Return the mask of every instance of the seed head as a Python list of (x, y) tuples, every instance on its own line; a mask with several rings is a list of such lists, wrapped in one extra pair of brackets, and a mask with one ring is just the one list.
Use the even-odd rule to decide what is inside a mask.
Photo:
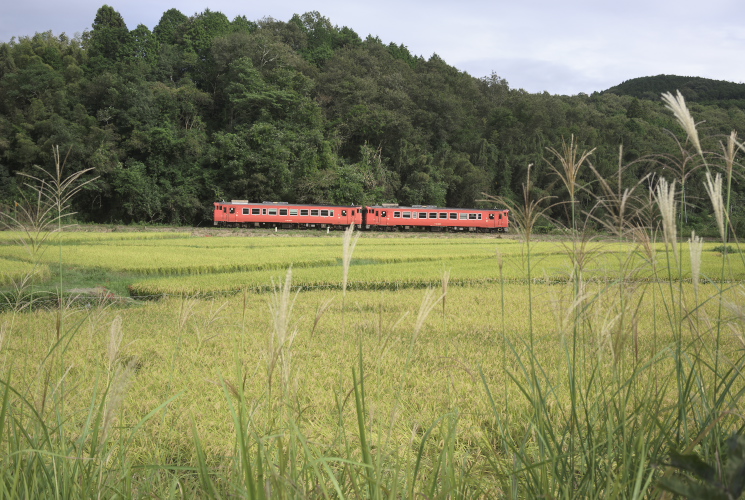
[(666, 107), (672, 111), (675, 117), (686, 133), (689, 139), (693, 144), (699, 154), (703, 156), (703, 154), (698, 135), (695, 122), (686, 105), (684, 98), (678, 90), (675, 96), (668, 92), (662, 94), (662, 100), (666, 103)]
[(657, 201), (663, 221), (663, 233), (666, 244), (672, 245), (675, 254), (677, 255), (676, 211), (675, 198), (675, 180), (669, 185), (665, 178), (661, 178), (657, 186)]
[(711, 200), (720, 235), (723, 241), (726, 241), (725, 224), (726, 213), (723, 198), (722, 187), (722, 176), (718, 172), (713, 180), (710, 172), (706, 171), (706, 179), (705, 188)]

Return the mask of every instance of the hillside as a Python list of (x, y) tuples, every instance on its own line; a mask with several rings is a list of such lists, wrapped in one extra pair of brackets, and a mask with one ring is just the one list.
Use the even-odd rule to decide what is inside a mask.
[(726, 107), (734, 106), (745, 107), (745, 84), (703, 78), (671, 75), (658, 75), (656, 76), (644, 77), (628, 80), (603, 92), (643, 99), (658, 100), (661, 93), (680, 91), (687, 101)]
[[(599, 94), (570, 96), (532, 94), (511, 88), (498, 74), (476, 79), (435, 55), (427, 59), (410, 53), (404, 43), (383, 44), (377, 37), (362, 38), (350, 27), (339, 27), (316, 11), (294, 16), (290, 20), (233, 18), (209, 10), (190, 16), (170, 8), (152, 30), (142, 25), (131, 30), (117, 10), (105, 5), (95, 13), (91, 30), (78, 39), (39, 33), (0, 45), (0, 204), (11, 206), (25, 194), (22, 174), (38, 174), (35, 165), (53, 169), (52, 146), (68, 152), (68, 169), (92, 168), (97, 179), (86, 187), (74, 207), (83, 221), (209, 224), (212, 202), (222, 199), (344, 204), (391, 203), (464, 207), (494, 204), (482, 201), (488, 196), (517, 197), (525, 180), (529, 164), (536, 194), (552, 193), (560, 201), (568, 195), (552, 168), (560, 164), (554, 152), (573, 140), (581, 150), (593, 150), (591, 161), (602, 176), (617, 178), (619, 146), (623, 145), (623, 162), (630, 164), (621, 182), (628, 188), (647, 173), (669, 174), (672, 170), (656, 161), (636, 161), (652, 154), (681, 154), (670, 130), (685, 142), (680, 129), (658, 94), (680, 87), (695, 104), (695, 121), (705, 123), (703, 147), (719, 152), (719, 139), (733, 130), (745, 131), (745, 106), (731, 105), (742, 98), (742, 85), (674, 77), (640, 78)], [(590, 210), (601, 193), (593, 171), (583, 168), (578, 180), (588, 188), (580, 194), (581, 210)], [(700, 170), (687, 175), (688, 196), (705, 198)], [(556, 220), (566, 220), (565, 205), (555, 204), (548, 213)]]

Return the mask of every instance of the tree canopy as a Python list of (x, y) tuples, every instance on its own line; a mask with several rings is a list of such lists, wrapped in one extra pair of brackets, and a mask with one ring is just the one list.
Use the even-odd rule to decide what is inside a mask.
[[(71, 152), (67, 163), (77, 169), (94, 168), (98, 179), (87, 186), (76, 207), (81, 219), (100, 222), (152, 222), (197, 224), (210, 218), (211, 202), (223, 198), (323, 203), (379, 203), (426, 204), (462, 207), (483, 205), (484, 194), (510, 198), (520, 191), (529, 164), (536, 190), (562, 195), (548, 151), (571, 139), (593, 153), (591, 160), (597, 171), (609, 175), (617, 169), (620, 144), (624, 163), (655, 153), (677, 152), (680, 131), (660, 100), (660, 92), (679, 87), (690, 97), (694, 114), (714, 139), (734, 129), (745, 130), (744, 86), (702, 79), (667, 76), (635, 80), (594, 95), (558, 96), (514, 90), (497, 73), (480, 79), (454, 68), (436, 54), (426, 58), (411, 53), (403, 43), (385, 44), (375, 36), (360, 37), (351, 27), (339, 27), (317, 12), (308, 12), (284, 21), (268, 18), (252, 21), (240, 16), (230, 21), (224, 14), (208, 10), (188, 17), (176, 9), (167, 10), (152, 31), (142, 24), (130, 30), (117, 10), (104, 4), (95, 15), (91, 28), (78, 39), (46, 32), (0, 44), (0, 204), (17, 198), (24, 187), (17, 174), (50, 164), (53, 144)], [(592, 173), (587, 169), (579, 178), (587, 187), (581, 203), (592, 204)], [(630, 184), (655, 166), (641, 163), (626, 172)]]

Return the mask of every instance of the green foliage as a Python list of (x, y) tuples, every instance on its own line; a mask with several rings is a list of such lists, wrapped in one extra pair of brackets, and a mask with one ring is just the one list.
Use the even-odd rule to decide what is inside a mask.
[[(78, 197), (75, 208), (82, 220), (101, 221), (204, 223), (216, 195), (246, 199), (358, 204), (388, 202), (461, 206), (479, 205), (485, 194), (511, 200), (520, 190), (527, 166), (532, 163), (534, 188), (566, 201), (568, 195), (546, 161), (548, 148), (556, 149), (571, 138), (585, 150), (594, 149), (592, 164), (603, 177), (615, 175), (622, 144), (622, 161), (630, 164), (622, 179), (625, 189), (648, 173), (658, 175), (677, 168), (666, 155), (678, 152), (677, 126), (659, 99), (660, 92), (678, 88), (695, 104), (694, 115), (713, 134), (745, 129), (742, 86), (702, 79), (665, 76), (633, 80), (600, 94), (571, 96), (535, 95), (513, 89), (497, 74), (477, 79), (452, 67), (436, 54), (426, 59), (397, 42), (386, 45), (377, 37), (362, 38), (350, 27), (340, 27), (317, 11), (294, 15), (288, 22), (268, 18), (253, 22), (240, 15), (231, 21), (223, 14), (209, 9), (189, 17), (176, 9), (167, 10), (152, 31), (141, 24), (130, 31), (120, 13), (106, 4), (96, 12), (91, 28), (79, 40), (44, 32), (0, 45), (0, 203), (9, 203), (22, 196), (23, 184), (13, 181), (16, 175), (46, 162), (51, 145), (74, 146), (69, 160), (80, 168), (95, 167), (101, 178)], [(600, 193), (590, 171), (579, 174), (583, 189), (576, 197), (582, 211), (589, 211)], [(745, 186), (736, 182), (732, 190), (732, 226), (744, 226)], [(705, 198), (702, 171), (687, 173), (686, 198)], [(698, 234), (710, 234), (710, 208), (686, 216)], [(545, 214), (556, 222), (568, 224), (566, 209), (559, 203)], [(708, 150), (719, 150), (713, 139)]]
[(661, 93), (680, 91), (687, 101), (705, 103), (717, 106), (727, 107), (732, 106), (742, 107), (745, 102), (745, 84), (714, 80), (698, 77), (667, 75), (651, 76), (631, 79), (609, 89), (603, 92), (631, 96), (641, 99), (658, 100)]
[(98, 9), (92, 26), (93, 30), (86, 34), (85, 47), (90, 57), (89, 66), (91, 70), (95, 72), (114, 69), (121, 59), (126, 56), (131, 45), (132, 37), (121, 15), (110, 6), (105, 5)]
[(176, 44), (178, 39), (180, 28), (188, 21), (188, 17), (175, 8), (172, 8), (163, 14), (158, 24), (153, 30), (153, 32), (161, 44)]
[(672, 450), (670, 454), (670, 466), (688, 475), (675, 476), (662, 478), (659, 483), (663, 489), (685, 498), (694, 499), (705, 498), (709, 499), (734, 500), (741, 498), (745, 489), (745, 435), (734, 435), (727, 439), (723, 451), (723, 467), (720, 472), (717, 466), (709, 464), (695, 454), (685, 454)]

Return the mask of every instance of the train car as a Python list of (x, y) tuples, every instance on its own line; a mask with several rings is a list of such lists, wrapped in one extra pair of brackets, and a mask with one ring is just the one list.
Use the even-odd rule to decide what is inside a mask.
[(363, 230), (418, 230), (441, 231), (496, 232), (507, 232), (509, 227), (509, 210), (462, 208), (444, 208), (433, 206), (421, 206), (403, 207), (391, 204), (376, 206), (347, 206), (300, 204), (291, 204), (284, 202), (273, 202), (251, 203), (246, 200), (214, 202), (213, 225), (224, 227), (303, 229), (307, 228), (334, 229), (345, 229), (353, 223)]
[(507, 232), (509, 227), (509, 210), (462, 208), (444, 208), (433, 206), (420, 206), (404, 207), (395, 205), (365, 206), (362, 212), (362, 229), (381, 230), (415, 230), (446, 231), (491, 232)]
[(251, 203), (246, 200), (233, 200), (229, 202), (223, 201), (214, 203), (213, 225), (221, 227), (267, 228), (296, 229), (314, 228), (327, 229), (345, 229), (353, 223), (359, 226), (362, 222), (361, 207), (349, 206), (299, 204), (291, 204), (284, 202), (273, 202)]

